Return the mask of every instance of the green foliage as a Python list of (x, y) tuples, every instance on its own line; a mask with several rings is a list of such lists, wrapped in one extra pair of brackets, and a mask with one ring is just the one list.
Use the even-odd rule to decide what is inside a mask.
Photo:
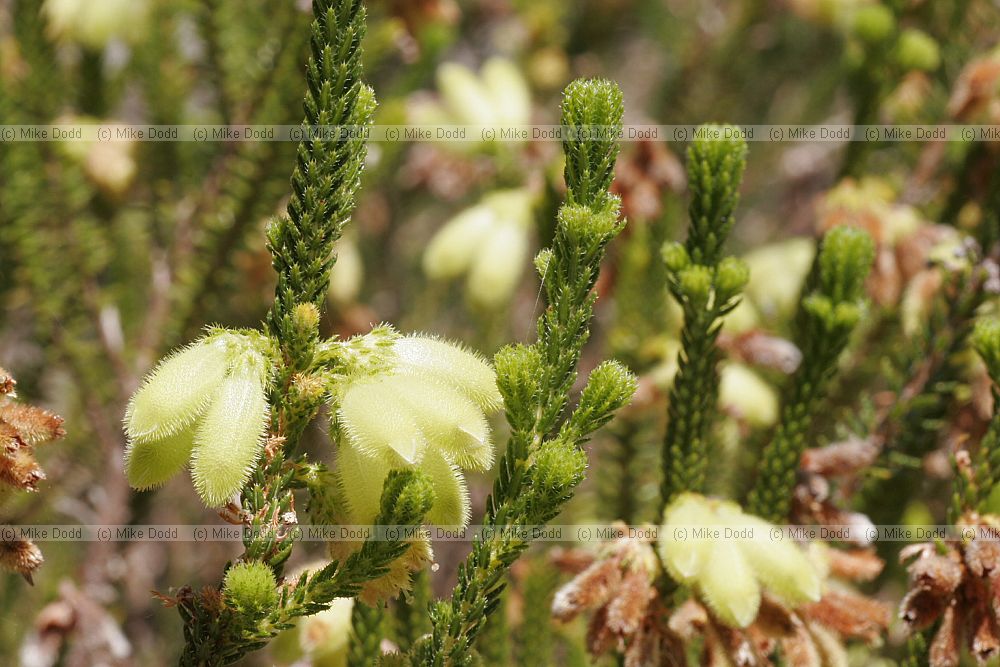
[(379, 606), (372, 607), (364, 604), (354, 603), (352, 610), (352, 626), (348, 659), (348, 667), (370, 667), (376, 663), (381, 653), (381, 641), (384, 634), (384, 625), (385, 616), (383, 608)]
[(565, 134), (563, 148), (566, 159), (564, 175), (568, 189), (566, 204), (580, 204), (595, 210), (603, 209), (612, 202), (608, 193), (614, 176), (614, 168), (619, 150), (618, 138), (623, 112), (623, 95), (615, 83), (601, 79), (581, 79), (571, 83), (564, 91), (561, 123)]
[[(606, 247), (624, 224), (618, 221), (618, 200), (607, 193), (618, 149), (615, 141), (565, 141), (567, 157), (567, 203), (560, 209), (552, 245), (536, 258), (547, 306), (538, 320), (538, 340), (530, 345), (517, 344), (503, 349), (496, 356), (497, 381), (512, 432), (487, 507), (484, 524), (501, 529), (542, 524), (554, 517), (582, 479), (586, 460), (576, 444), (590, 435), (587, 429), (604, 422), (631, 397), (634, 378), (618, 366), (604, 366), (592, 376), (593, 386), (579, 406), (567, 418), (565, 412), (583, 345), (587, 340), (596, 295), (592, 291)], [(501, 530), (491, 536), (474, 541), (472, 553), (459, 568), (457, 584), (450, 599), (433, 604), (431, 614), (433, 629), (431, 636), (415, 644), (410, 654), (413, 661), (428, 665), (470, 665), (474, 644), (487, 619), (499, 606), (507, 569), (528, 546), (528, 540), (516, 531)], [(621, 127), (621, 94), (613, 84), (598, 81), (574, 83), (565, 90), (563, 121), (571, 135), (583, 125)]]
[(679, 369), (669, 396), (668, 423), (662, 449), (661, 510), (680, 492), (704, 490), (707, 463), (709, 431), (716, 415), (718, 395), (718, 363), (720, 356), (716, 343), (723, 317), (735, 308), (748, 278), (748, 269), (739, 259), (722, 256), (722, 247), (732, 228), (748, 148), (737, 127), (707, 125), (699, 128), (688, 152), (687, 170), (691, 192), (689, 235), (685, 244), (670, 242), (662, 248), (662, 258), (668, 270), (668, 288), (683, 310), (682, 349), (679, 355)]
[(806, 286), (797, 320), (798, 327), (796, 341), (802, 352), (802, 362), (796, 373), (783, 403), (778, 428), (762, 454), (759, 477), (749, 498), (749, 511), (773, 522), (780, 523), (787, 518), (800, 459), (807, 443), (810, 427), (822, 406), (830, 381), (837, 369), (837, 364), (863, 311), (863, 286), (874, 259), (874, 244), (866, 232), (849, 227), (836, 227), (825, 235)]

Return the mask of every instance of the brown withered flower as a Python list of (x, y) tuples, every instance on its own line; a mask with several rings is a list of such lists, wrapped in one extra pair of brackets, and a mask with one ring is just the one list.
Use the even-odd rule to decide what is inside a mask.
[(930, 667), (958, 667), (965, 648), (979, 664), (985, 664), (1000, 655), (1000, 524), (994, 518), (967, 513), (958, 523), (962, 539), (953, 539), (943, 542), (910, 545), (901, 552), (901, 562), (909, 561), (910, 589), (901, 604), (900, 616), (911, 632), (919, 632), (939, 623), (928, 651)]
[[(38, 482), (46, 478), (34, 455), (34, 446), (63, 437), (65, 433), (62, 427), (63, 419), (39, 408), (16, 402), (16, 383), (8, 372), (0, 367), (0, 503), (13, 492), (20, 491), (36, 492)], [(20, 574), (31, 584), (34, 571), (41, 565), (43, 558), (39, 548), (28, 540), (8, 539), (0, 541), (0, 568)]]
[(588, 651), (596, 657), (613, 651), (623, 656), (626, 667), (643, 667), (649, 665), (686, 665), (684, 650), (679, 638), (667, 625), (665, 610), (654, 582), (659, 571), (658, 559), (649, 539), (628, 536), (624, 525), (615, 525), (620, 537), (604, 545), (593, 561), (581, 549), (558, 554), (555, 559), (557, 566), (576, 572), (576, 576), (554, 594), (551, 613), (558, 621), (567, 622), (586, 612), (592, 612), (586, 638)]

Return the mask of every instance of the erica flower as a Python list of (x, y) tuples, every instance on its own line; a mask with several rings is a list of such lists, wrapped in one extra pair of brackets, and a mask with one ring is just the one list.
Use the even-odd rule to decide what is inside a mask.
[[(790, 606), (820, 599), (821, 577), (806, 555), (792, 542), (772, 538), (772, 525), (757, 517), (746, 514), (734, 503), (709, 499), (697, 494), (686, 493), (681, 495), (664, 512), (664, 528), (659, 537), (659, 553), (664, 566), (677, 581), (694, 587), (720, 620), (731, 627), (746, 627), (756, 618), (761, 602), (762, 588)], [(708, 530), (704, 535), (694, 535), (695, 528)]]
[(269, 367), (259, 339), (247, 334), (220, 332), (205, 337), (162, 361), (147, 377), (128, 405), (125, 420), (128, 443), (125, 456), (126, 473), (130, 484), (136, 489), (147, 489), (162, 485), (190, 462), (194, 486), (208, 506), (220, 506), (243, 487), (262, 448), (268, 411), (266, 389)]
[(525, 188), (492, 192), (478, 204), (461, 212), (449, 221), (437, 232), (428, 245), (423, 258), (423, 269), (431, 279), (448, 280), (467, 274), (466, 290), (468, 298), (473, 305), (489, 309), (496, 309), (507, 303), (517, 286), (528, 256), (531, 221), (531, 195)]
[(77, 42), (96, 50), (102, 49), (111, 39), (118, 37), (134, 39), (143, 33), (149, 12), (149, 0), (46, 0), (43, 9), (47, 19), (49, 35), (55, 38)]
[(390, 470), (416, 466), (431, 477), (436, 499), (427, 520), (438, 525), (463, 525), (468, 521), (469, 501), (462, 469), (485, 470), (493, 464), (493, 449), (487, 416), (499, 409), (501, 402), (492, 368), (479, 356), (447, 342), (424, 336), (401, 337), (384, 331), (375, 335), (389, 338), (375, 372), (354, 374), (345, 380), (336, 404), (335, 423), (343, 436), (338, 449), (338, 481), (354, 524), (370, 524), (377, 514), (383, 481)]
[(461, 64), (445, 63), (437, 71), (437, 83), (447, 114), (454, 122), (472, 125), (486, 125), (497, 124), (520, 125), (528, 123), (530, 119), (531, 107), (530, 91), (524, 78), (514, 64), (507, 59), (493, 58), (485, 62), (478, 74)]

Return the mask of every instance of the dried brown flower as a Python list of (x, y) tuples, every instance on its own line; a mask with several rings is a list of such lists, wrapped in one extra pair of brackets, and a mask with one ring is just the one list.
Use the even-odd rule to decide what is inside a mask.
[[(0, 491), (7, 492), (12, 490), (36, 491), (38, 482), (46, 478), (34, 455), (34, 446), (65, 436), (62, 418), (36, 407), (14, 401), (16, 383), (7, 371), (0, 367), (0, 486), (7, 487)], [(30, 584), (34, 573), (44, 560), (36, 544), (26, 540), (0, 540), (0, 568), (21, 574)]]
[(970, 512), (958, 522), (966, 539), (933, 544), (912, 545), (902, 551), (902, 560), (914, 559), (908, 568), (910, 576), (910, 589), (901, 604), (900, 616), (911, 631), (919, 631), (938, 624), (930, 646), (929, 663), (932, 667), (951, 667), (959, 665), (962, 646), (966, 647), (979, 664), (985, 664), (1000, 654), (1000, 629), (998, 625), (998, 609), (1000, 605), (1000, 546), (996, 541), (996, 527), (984, 524), (990, 520)]
[(14, 540), (12, 541), (0, 541), (0, 568), (17, 573), (24, 577), (29, 583), (33, 583), (33, 574), (42, 563), (44, 559), (38, 547), (30, 541), (24, 540)]

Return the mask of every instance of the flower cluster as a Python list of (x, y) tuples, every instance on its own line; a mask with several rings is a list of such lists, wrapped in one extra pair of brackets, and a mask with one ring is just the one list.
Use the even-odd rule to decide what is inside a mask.
[(437, 85), (442, 104), (429, 104), (415, 110), (415, 122), (432, 123), (451, 123), (471, 125), (522, 125), (530, 122), (531, 108), (531, 92), (525, 79), (515, 64), (503, 58), (491, 58), (484, 63), (478, 73), (461, 64), (447, 63), (440, 66), (437, 72)]
[(200, 496), (208, 506), (220, 506), (240, 490), (247, 480), (263, 447), (268, 411), (266, 392), (270, 369), (265, 340), (257, 334), (223, 331), (213, 332), (163, 360), (147, 377), (128, 405), (125, 420), (128, 443), (125, 456), (126, 473), (130, 484), (140, 490), (153, 488), (166, 482), (190, 462), (192, 479)]
[(935, 628), (928, 652), (928, 664), (932, 667), (944, 667), (958, 664), (965, 645), (979, 664), (985, 664), (1000, 655), (1000, 633), (997, 610), (1000, 605), (1000, 547), (993, 537), (996, 531), (995, 517), (970, 515), (960, 521), (964, 534), (971, 533), (974, 538), (963, 542), (951, 541), (945, 544), (924, 543), (907, 546), (901, 553), (901, 561), (913, 559), (908, 568), (911, 589), (902, 601), (900, 615), (909, 630), (915, 633)]
[[(677, 581), (694, 587), (720, 620), (733, 627), (747, 627), (758, 615), (763, 589), (792, 606), (820, 599), (821, 575), (807, 557), (794, 543), (772, 538), (773, 526), (760, 518), (747, 514), (735, 503), (710, 499), (697, 494), (687, 493), (678, 496), (664, 512), (664, 525), (658, 546), (662, 564)], [(708, 537), (699, 537), (692, 532), (696, 528), (706, 528)]]
[(131, 40), (142, 34), (150, 9), (149, 0), (103, 0), (96, 2), (85, 0), (46, 0), (43, 9), (48, 21), (48, 31), (53, 38), (77, 42), (90, 48), (98, 50), (102, 48), (113, 38), (126, 37)]
[[(46, 477), (35, 457), (34, 447), (65, 436), (61, 418), (35, 406), (14, 401), (16, 382), (8, 372), (0, 367), (0, 508), (19, 491), (33, 492), (37, 490), (37, 483)], [(39, 548), (29, 540), (6, 535), (0, 542), (0, 569), (19, 573), (31, 584), (33, 572), (44, 562)]]
[(532, 200), (528, 189), (521, 188), (490, 193), (477, 204), (464, 210), (443, 225), (429, 243), (423, 257), (423, 268), (428, 277), (439, 280), (451, 280), (467, 274), (466, 291), (470, 303), (481, 308), (495, 310), (502, 307), (509, 301), (521, 278), (528, 254), (532, 217)]
[(469, 505), (468, 494), (461, 469), (486, 470), (493, 465), (493, 449), (487, 416), (499, 410), (501, 403), (493, 369), (479, 356), (450, 343), (426, 336), (401, 336), (388, 328), (377, 329), (352, 345), (357, 349), (376, 350), (365, 364), (360, 364), (339, 383), (334, 401), (334, 427), (343, 437), (339, 440), (337, 480), (347, 505), (350, 521), (359, 524), (371, 523), (378, 513), (383, 483), (390, 469), (417, 468), (431, 477), (436, 499), (427, 520), (438, 525), (463, 525), (468, 521)]

